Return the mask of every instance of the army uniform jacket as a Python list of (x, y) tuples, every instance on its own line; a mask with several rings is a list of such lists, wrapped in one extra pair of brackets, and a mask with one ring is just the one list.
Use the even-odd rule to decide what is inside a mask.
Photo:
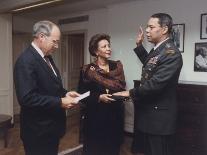
[(134, 49), (135, 53), (143, 64), (142, 70), (141, 81), (140, 86), (136, 88), (130, 89), (130, 96), (133, 98), (135, 106), (135, 131), (138, 129), (146, 133), (162, 135), (166, 135), (171, 134), (175, 132), (176, 124), (177, 105), (176, 102), (176, 88), (178, 81), (179, 76), (183, 63), (181, 54), (170, 39), (168, 39), (161, 44), (158, 48), (148, 54), (144, 47), (140, 46)]

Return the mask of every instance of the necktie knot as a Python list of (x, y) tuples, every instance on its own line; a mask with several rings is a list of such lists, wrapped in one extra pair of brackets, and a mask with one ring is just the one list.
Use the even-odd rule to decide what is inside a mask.
[(45, 55), (44, 58), (46, 59), (50, 59), (50, 56), (49, 55)]

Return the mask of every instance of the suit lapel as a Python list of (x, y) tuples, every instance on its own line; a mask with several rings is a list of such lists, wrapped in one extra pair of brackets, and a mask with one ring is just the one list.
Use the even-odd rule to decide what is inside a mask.
[(46, 72), (47, 73), (53, 78), (56, 82), (61, 83), (61, 79), (60, 74), (56, 66), (55, 65), (53, 60), (50, 60), (51, 63), (57, 75), (57, 76), (55, 75), (53, 71), (44, 60), (32, 46), (30, 46), (32, 52), (36, 59), (41, 65)]

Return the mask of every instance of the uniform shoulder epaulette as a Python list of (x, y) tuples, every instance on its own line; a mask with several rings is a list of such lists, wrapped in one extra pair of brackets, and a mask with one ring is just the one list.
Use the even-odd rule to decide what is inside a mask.
[(168, 55), (172, 55), (175, 54), (176, 51), (174, 50), (172, 44), (168, 43), (165, 45), (166, 51), (165, 49), (165, 53)]
[(167, 49), (165, 53), (169, 55), (170, 54), (171, 55), (175, 54), (175, 50), (171, 49)]

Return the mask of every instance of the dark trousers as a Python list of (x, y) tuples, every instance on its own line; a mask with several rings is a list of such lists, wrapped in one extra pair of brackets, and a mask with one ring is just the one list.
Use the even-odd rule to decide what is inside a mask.
[(29, 140), (23, 140), (24, 149), (25, 151), (25, 155), (57, 155), (58, 153), (59, 139), (53, 139), (49, 141), (47, 141), (43, 139), (39, 140), (33, 140), (35, 141)]
[(135, 153), (143, 153), (146, 155), (174, 155), (175, 147), (175, 136), (173, 135), (155, 135), (144, 133), (140, 131), (137, 131), (135, 134), (135, 135), (132, 146), (132, 152)]
[(102, 139), (92, 140), (91, 139), (89, 140), (85, 138), (83, 141), (83, 155), (119, 155), (120, 149), (120, 145), (112, 143), (105, 143)]

